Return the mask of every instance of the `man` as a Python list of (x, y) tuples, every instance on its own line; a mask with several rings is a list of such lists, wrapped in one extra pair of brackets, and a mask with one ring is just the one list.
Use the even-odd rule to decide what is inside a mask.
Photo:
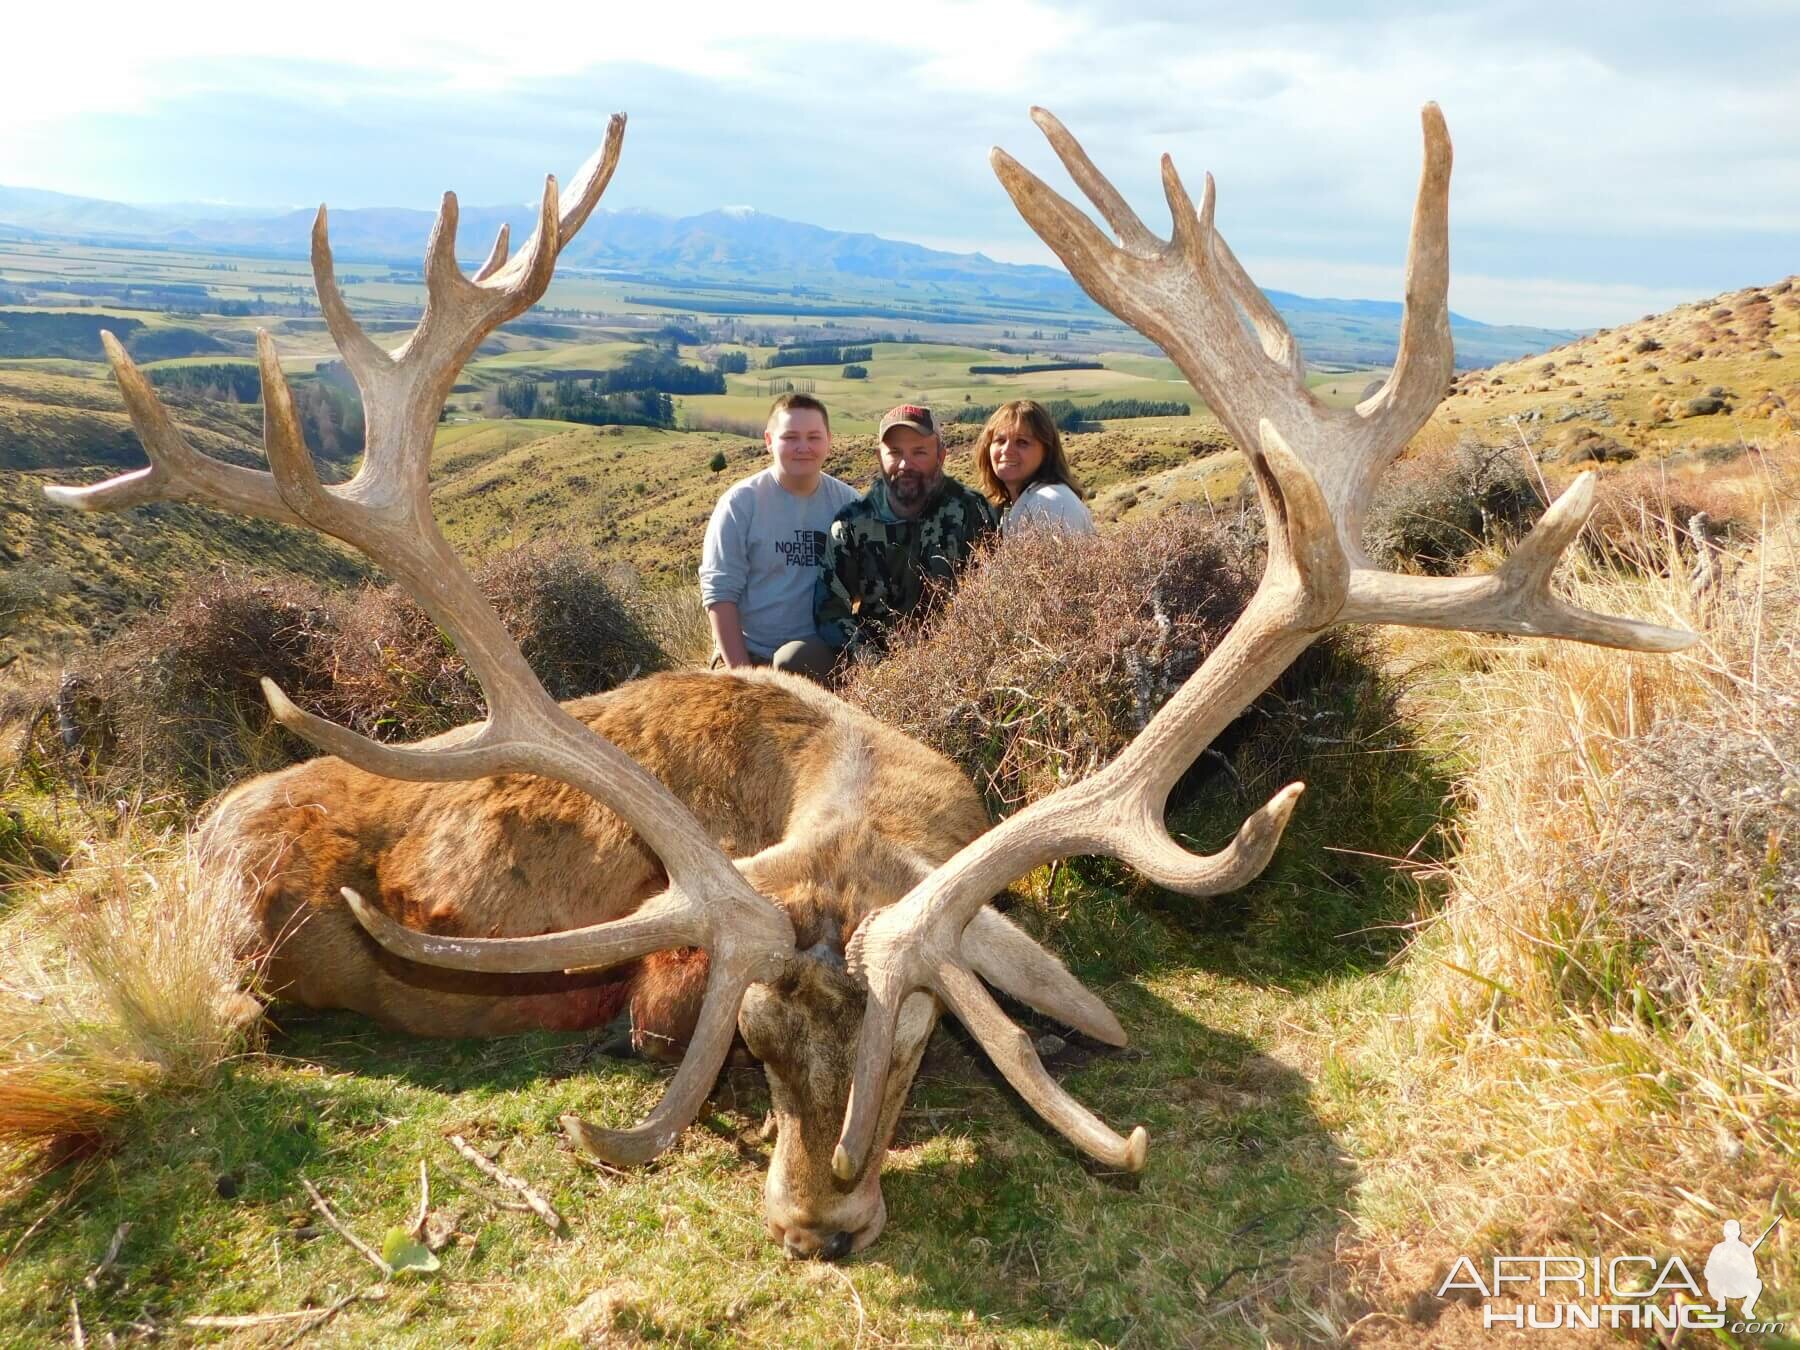
[(823, 471), (832, 446), (826, 406), (808, 394), (786, 394), (774, 400), (764, 433), (772, 465), (727, 489), (716, 505), (704, 538), (699, 579), (716, 649), (715, 663), (734, 669), (765, 664), (821, 679), (829, 672), (834, 654), (816, 641), (813, 615), (816, 581), (824, 556), (827, 530), (838, 511), (856, 500), (854, 489)]
[(935, 419), (929, 408), (905, 403), (887, 412), (879, 426), (879, 476), (866, 494), (840, 511), (830, 528), (825, 560), (818, 582), (815, 621), (821, 642), (841, 656), (883, 649), (892, 624), (917, 608), (932, 582), (950, 586), (976, 544), (997, 530), (997, 520), (988, 500), (944, 473), (945, 452)]

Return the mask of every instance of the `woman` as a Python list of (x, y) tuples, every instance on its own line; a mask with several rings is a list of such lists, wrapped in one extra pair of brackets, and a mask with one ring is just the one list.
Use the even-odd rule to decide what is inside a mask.
[(988, 499), (1001, 510), (1001, 531), (1048, 527), (1078, 534), (1093, 534), (1095, 527), (1081, 487), (1069, 468), (1059, 432), (1045, 407), (1033, 400), (1017, 400), (1001, 405), (988, 419), (977, 442), (975, 458), (978, 477)]

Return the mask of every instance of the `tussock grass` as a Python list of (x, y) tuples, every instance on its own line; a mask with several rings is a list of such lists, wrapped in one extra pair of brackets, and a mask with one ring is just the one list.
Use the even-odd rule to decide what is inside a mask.
[(1638, 465), (1600, 479), (1595, 513), (1582, 540), (1585, 550), (1626, 570), (1666, 573), (1684, 557), (1691, 568), (1700, 550), (1712, 543), (1734, 544), (1742, 550), (1759, 536), (1765, 504), (1778, 513), (1781, 507), (1771, 502), (1757, 471), (1765, 462), (1760, 455), (1734, 466), (1736, 473), (1715, 469), (1707, 473), (1670, 472), (1666, 465)]
[(79, 862), (0, 920), (0, 1161), (0, 1173), (27, 1169), (34, 1161), (101, 1143), (156, 1089), (194, 1087), (243, 1045), (257, 1009), (242, 992), (254, 974), (245, 956), (248, 918), (240, 906), (222, 904), (185, 845), (128, 827), (113, 842), (85, 845)]
[[(1686, 502), (1646, 495), (1636, 532), (1619, 516), (1601, 524), (1625, 545), (1575, 557), (1566, 589), (1579, 605), (1698, 627), (1702, 642), (1678, 657), (1627, 654), (1571, 643), (1518, 643), (1462, 634), (1402, 634), (1393, 647), (1412, 668), (1409, 710), (1460, 742), (1469, 762), (1444, 908), (1407, 953), (1405, 1015), (1372, 1022), (1353, 1058), (1392, 1112), (1358, 1123), (1359, 1150), (1376, 1158), (1362, 1196), (1359, 1258), (1371, 1288), (1434, 1287), (1455, 1255), (1490, 1251), (1679, 1252), (1698, 1268), (1726, 1216), (1761, 1228), (1788, 1200), (1800, 1159), (1800, 540), (1791, 486), (1769, 471), (1735, 507), (1762, 520), (1761, 538), (1727, 552), (1727, 577), (1697, 601), (1692, 564), (1676, 523)], [(1758, 1256), (1765, 1281), (1789, 1311), (1800, 1297), (1800, 1241), (1782, 1227)], [(1608, 567), (1620, 555), (1655, 566)]]

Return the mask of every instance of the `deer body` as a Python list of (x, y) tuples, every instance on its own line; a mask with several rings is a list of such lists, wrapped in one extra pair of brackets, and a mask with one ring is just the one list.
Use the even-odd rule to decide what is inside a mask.
[[(667, 873), (636, 833), (612, 810), (564, 784), (526, 775), (462, 781), (404, 782), (367, 773), (333, 756), (256, 778), (226, 794), (209, 815), (200, 839), (205, 868), (233, 871), (266, 961), (264, 986), (270, 994), (310, 1007), (351, 1009), (408, 1034), (454, 1037), (498, 1035), (538, 1027), (576, 1029), (603, 1024), (630, 1003), (634, 1042), (647, 1053), (678, 1059), (693, 1028), (709, 968), (705, 952), (662, 952), (599, 972), (519, 974), (456, 971), (394, 957), (367, 935), (342, 898), (348, 886), (408, 929), (454, 937), (525, 937), (616, 920), (668, 887)], [(806, 681), (767, 670), (744, 674), (664, 673), (564, 705), (568, 712), (629, 754), (681, 799), (729, 857), (744, 860), (780, 848), (785, 861), (767, 891), (787, 908), (799, 947), (841, 956), (855, 926), (988, 827), (982, 799), (950, 761)], [(423, 744), (452, 745), (469, 734), (460, 729)]]

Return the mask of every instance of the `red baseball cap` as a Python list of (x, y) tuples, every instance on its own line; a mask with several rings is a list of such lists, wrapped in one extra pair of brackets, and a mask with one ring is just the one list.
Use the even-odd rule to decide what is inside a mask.
[(879, 423), (878, 440), (884, 443), (887, 432), (897, 426), (906, 426), (926, 436), (939, 436), (939, 431), (933, 414), (928, 407), (915, 404), (900, 404), (889, 410)]

